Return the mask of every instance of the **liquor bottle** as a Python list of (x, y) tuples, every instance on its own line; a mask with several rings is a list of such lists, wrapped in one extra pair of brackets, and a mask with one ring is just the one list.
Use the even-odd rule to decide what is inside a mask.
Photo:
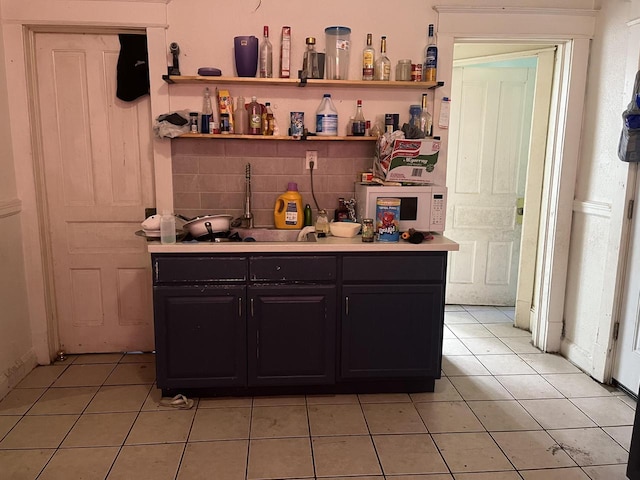
[(432, 117), (428, 110), (427, 106), (428, 100), (428, 94), (422, 94), (422, 107), (420, 117), (420, 129), (424, 134), (426, 138), (432, 136)]
[(381, 44), (380, 57), (375, 60), (374, 75), (375, 80), (390, 81), (391, 63), (389, 59), (386, 54), (386, 36), (381, 36)]
[(428, 30), (428, 39), (427, 46), (425, 50), (425, 58), (423, 66), (423, 81), (430, 81), (428, 82), (436, 81), (437, 61), (438, 51), (434, 36), (434, 25), (429, 23)]
[(372, 34), (368, 32), (367, 37), (366, 46), (363, 50), (362, 59), (362, 80), (374, 80), (374, 73), (375, 51), (372, 45)]
[(273, 50), (272, 45), (269, 40), (269, 27), (264, 25), (263, 30), (263, 39), (260, 45), (259, 52), (259, 76), (262, 78), (273, 78), (273, 68), (272, 64), (273, 54)]
[(352, 134), (355, 136), (365, 136), (366, 121), (363, 113), (362, 106), (362, 100), (357, 100), (357, 104), (356, 115), (355, 115), (352, 127)]
[(265, 107), (262, 113), (262, 135), (273, 135), (274, 120), (274, 116), (270, 106), (270, 102), (265, 102)]
[(320, 77), (317, 52), (315, 47), (316, 41), (315, 37), (307, 37), (305, 41), (307, 46), (303, 58), (303, 71), (305, 72), (306, 78), (315, 79), (321, 78)]
[(261, 134), (261, 123), (262, 109), (255, 96), (252, 95), (251, 102), (248, 106), (249, 126), (249, 134), (253, 135), (257, 135)]
[(206, 134), (210, 133), (210, 124), (213, 120), (213, 113), (211, 101), (209, 88), (207, 86), (204, 91), (203, 106), (203, 110), (201, 120), (201, 128), (200, 133)]
[(340, 196), (338, 208), (334, 211), (334, 221), (337, 222), (345, 221), (349, 221), (349, 212), (344, 198)]

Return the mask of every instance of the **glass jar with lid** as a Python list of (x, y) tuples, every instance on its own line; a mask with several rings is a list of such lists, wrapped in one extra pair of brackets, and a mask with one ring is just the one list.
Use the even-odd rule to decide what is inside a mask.
[(362, 242), (374, 242), (375, 230), (374, 223), (372, 218), (366, 218), (362, 220), (362, 234), (361, 236)]
[(411, 75), (412, 65), (410, 59), (402, 59), (398, 61), (396, 66), (395, 79), (397, 81), (411, 81)]

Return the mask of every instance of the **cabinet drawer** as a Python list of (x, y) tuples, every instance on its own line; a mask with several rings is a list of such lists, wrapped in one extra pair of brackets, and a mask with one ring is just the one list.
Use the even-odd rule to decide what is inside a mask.
[(312, 281), (335, 281), (336, 277), (336, 257), (306, 256), (280, 256), (266, 257), (251, 257), (249, 264), (249, 277), (251, 281), (257, 282), (268, 281), (289, 282)]
[(173, 255), (152, 257), (154, 278), (154, 284), (165, 283), (183, 283), (234, 282), (245, 282), (247, 278), (247, 261), (245, 257), (222, 257), (200, 256), (177, 256)]
[(343, 282), (385, 282), (392, 281), (415, 282), (427, 282), (444, 281), (446, 265), (446, 252), (429, 255), (415, 255), (399, 256), (393, 255), (385, 256), (381, 255), (371, 256), (344, 256), (343, 261)]

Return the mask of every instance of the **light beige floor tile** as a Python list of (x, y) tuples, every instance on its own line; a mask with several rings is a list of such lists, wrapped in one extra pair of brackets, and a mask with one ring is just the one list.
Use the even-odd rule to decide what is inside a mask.
[[(384, 480), (384, 476), (358, 476), (356, 477), (350, 476), (348, 477), (322, 477), (322, 480)], [(401, 480), (409, 477), (392, 477), (393, 480)], [(410, 480), (420, 480), (421, 477), (410, 476)], [(431, 479), (432, 480), (441, 480), (436, 478)], [(445, 480), (450, 480), (448, 479), (442, 479)]]
[(474, 356), (443, 356), (442, 361), (442, 369), (448, 377), (459, 376), (482, 375), (490, 375), (490, 373), (482, 363)]
[(572, 428), (591, 427), (596, 425), (590, 419), (568, 400), (564, 399), (543, 399), (539, 400), (521, 400), (520, 402), (523, 406), (544, 429), (555, 429)]
[(225, 407), (227, 408), (198, 409), (195, 416), (189, 437), (189, 441), (233, 440), (249, 439), (251, 408), (239, 407)]
[(38, 366), (29, 373), (15, 388), (46, 388), (52, 385), (55, 380), (64, 372), (68, 365), (48, 365), (46, 366)]
[(517, 401), (502, 400), (494, 401), (476, 401), (468, 402), (468, 405), (485, 427), (487, 431), (493, 432), (506, 431), (531, 430), (540, 430), (541, 426), (537, 423)]
[(412, 433), (426, 433), (427, 431), (420, 416), (412, 403), (395, 403), (391, 404), (364, 404), (362, 407), (369, 430), (371, 434)]
[(53, 383), (53, 387), (66, 387), (89, 386), (99, 386), (103, 384), (115, 366), (114, 364), (92, 364), (90, 365), (70, 365), (58, 379)]
[(0, 442), (6, 434), (10, 431), (21, 418), (21, 416), (0, 416)]
[(511, 349), (514, 353), (521, 354), (542, 354), (541, 350), (533, 346), (531, 338), (527, 337), (500, 337), (500, 340)]
[(124, 385), (120, 386), (105, 386), (101, 387), (86, 409), (86, 413), (107, 413), (139, 411), (141, 408), (151, 388), (149, 385)]
[[(213, 398), (201, 398), (198, 403), (198, 408), (212, 408), (235, 407), (251, 407), (253, 403), (253, 397), (215, 397)], [(157, 397), (159, 399), (161, 394), (159, 389)]]
[(455, 334), (451, 331), (447, 325), (444, 325), (443, 330), (443, 338), (445, 339), (456, 338)]
[(392, 475), (426, 474), (433, 473), (448, 473), (447, 466), (429, 434), (415, 434), (413, 435), (375, 435), (373, 439), (384, 474), (388, 479)]
[(571, 467), (575, 466), (575, 462), (557, 445), (555, 440), (545, 431), (527, 431), (525, 432), (496, 432), (492, 434), (494, 439), (502, 449), (505, 454), (518, 470), (536, 469), (566, 467)]
[(460, 472), (480, 472), (513, 470), (512, 465), (500, 450), (488, 433), (450, 433), (446, 434), (434, 434), (433, 438), (453, 474)]
[(465, 311), (445, 311), (444, 318), (444, 323), (448, 325), (478, 323), (476, 319), (469, 313)]
[(600, 465), (607, 464), (626, 463), (628, 458), (628, 453), (599, 428), (583, 428), (578, 429), (552, 430), (548, 432), (570, 457), (580, 466)]
[(113, 371), (105, 381), (105, 385), (147, 384), (153, 384), (155, 380), (155, 365), (151, 363), (122, 363), (117, 365)]
[(479, 338), (486, 337), (490, 338), (494, 336), (489, 330), (482, 325), (478, 323), (472, 323), (468, 324), (454, 324), (447, 326), (455, 336), (460, 339), (469, 338)]
[(309, 438), (284, 438), (278, 439), (250, 440), (247, 480), (260, 479), (272, 479), (295, 478), (314, 477), (314, 472), (310, 440)]
[(369, 433), (367, 427), (360, 405), (314, 405), (308, 407), (311, 436), (338, 435), (363, 435)]
[(416, 404), (416, 408), (427, 426), (429, 433), (474, 432), (486, 431), (482, 425), (465, 402), (432, 402)]
[(328, 394), (326, 395), (306, 395), (306, 401), (307, 405), (334, 404), (358, 404), (359, 402), (358, 395), (354, 394), (350, 394), (334, 395)]
[(41, 475), (37, 480), (83, 479), (101, 479), (105, 478), (115, 459), (120, 448), (114, 447), (100, 447), (98, 448), (87, 448), (59, 449), (48, 464)]
[(78, 415), (49, 415), (45, 416), (26, 416), (21, 419), (0, 443), (0, 449), (36, 449), (57, 448), (70, 430), (78, 418)]
[[(567, 468), (561, 468), (524, 471), (520, 472), (524, 480), (589, 480), (589, 477), (578, 467), (571, 467)], [(608, 480), (614, 480), (612, 477)]]
[(506, 471), (504, 472), (473, 473), (459, 473), (454, 476), (454, 480), (523, 480), (517, 472), (513, 471)]
[(0, 402), (0, 415), (23, 415), (27, 412), (46, 390), (43, 388), (30, 388), (28, 389), (15, 389), (9, 392)]
[(176, 410), (174, 411), (140, 412), (125, 442), (127, 445), (176, 442), (185, 442), (189, 435), (195, 412), (194, 410)]
[(508, 391), (493, 377), (487, 376), (469, 376), (465, 377), (454, 377), (450, 378), (451, 382), (465, 400), (495, 400), (506, 399), (511, 400), (512, 398)]
[(466, 347), (475, 355), (504, 354), (509, 354), (514, 353), (498, 338), (493, 337), (491, 338), (466, 338), (461, 340)]
[(466, 311), (463, 306), (455, 304), (446, 304), (445, 307), (445, 312), (464, 312)]
[(87, 364), (101, 364), (118, 363), (122, 359), (123, 355), (122, 353), (104, 353), (102, 354), (86, 354), (78, 355), (73, 362), (74, 365)]
[[(449, 474), (433, 474), (431, 475), (409, 475), (389, 476), (385, 478), (392, 480), (452, 480), (455, 478)], [(350, 479), (342, 479), (345, 480), (360, 480), (359, 476), (354, 479), (353, 477)], [(371, 478), (377, 478), (376, 476)]]
[(619, 444), (626, 450), (629, 451), (632, 433), (632, 426), (618, 426), (616, 427), (604, 427), (603, 430), (610, 436)]
[(599, 426), (618, 426), (633, 425), (634, 417), (634, 410), (614, 396), (607, 397), (573, 398), (569, 400), (585, 413)]
[(494, 309), (492, 310), (468, 310), (471, 315), (480, 323), (484, 324), (499, 323), (504, 323), (513, 324), (513, 320), (499, 310)]
[(63, 442), (61, 447), (81, 447), (90, 446), (94, 447), (121, 446), (124, 442), (137, 416), (137, 412), (127, 412), (125, 413), (112, 413), (86, 414), (81, 416)]
[(382, 473), (371, 438), (371, 436), (353, 436), (319, 437), (313, 438), (312, 445), (316, 474), (319, 477), (343, 475), (378, 475)]
[(540, 375), (510, 375), (506, 376), (497, 376), (495, 377), (511, 394), (515, 398), (519, 400), (532, 399), (559, 398), (563, 398), (563, 395), (552, 386)]
[(98, 387), (70, 387), (68, 388), (51, 388), (46, 391), (27, 413), (29, 415), (58, 414), (81, 414), (98, 391)]
[(477, 358), (489, 371), (493, 375), (536, 375), (535, 371), (515, 354), (509, 354), (505, 355), (478, 355)]
[(500, 311), (507, 316), (512, 319), (516, 318), (515, 317), (515, 307), (513, 306), (497, 306), (499, 307), (494, 307), (499, 311)]
[(472, 355), (471, 351), (458, 339), (443, 339), (443, 355), (451, 356), (456, 355)]
[(379, 394), (359, 394), (358, 397), (361, 404), (374, 403), (394, 403), (411, 402), (411, 399), (409, 395), (405, 393), (383, 393)]
[(253, 406), (266, 406), (289, 405), (306, 405), (306, 399), (304, 395), (298, 395), (296, 396), (281, 396), (259, 397), (254, 397), (253, 402)]
[(153, 479), (154, 480), (173, 480), (176, 475), (185, 444), (181, 443), (165, 444), (130, 446), (123, 446), (107, 478), (109, 480)]
[(119, 363), (155, 363), (155, 355), (152, 353), (126, 353), (122, 358)]
[(518, 328), (511, 324), (497, 323), (492, 323), (488, 324), (484, 324), (488, 331), (489, 331), (497, 337), (502, 339), (503, 338), (525, 338), (530, 341), (532, 337), (531, 332)]
[(55, 451), (54, 449), (42, 449), (38, 450), (0, 450), (0, 478), (8, 480), (35, 480), (42, 470), (45, 465), (53, 455)]
[(437, 401), (454, 401), (463, 400), (459, 393), (455, 389), (448, 378), (444, 377), (435, 380), (434, 392), (423, 392), (410, 394), (413, 403)]
[(632, 398), (625, 394), (625, 395), (617, 397), (619, 398), (619, 399), (629, 406), (635, 410), (637, 406), (637, 401)]
[(580, 373), (580, 370), (564, 358), (559, 355), (545, 353), (540, 354), (521, 354), (520, 357), (534, 369), (541, 374), (568, 373)]
[(593, 379), (583, 373), (575, 373), (571, 374), (552, 374), (542, 375), (545, 379), (566, 397), (570, 398), (575, 397), (584, 397), (611, 396), (609, 391)]
[(497, 307), (488, 305), (478, 305), (464, 304), (466, 305), (462, 305), (465, 311), (471, 312), (486, 311), (491, 311), (493, 312), (498, 311)]
[(268, 406), (264, 407), (255, 407), (252, 412), (250, 436), (252, 439), (259, 438), (269, 438), (309, 436), (309, 428), (308, 424), (307, 411), (305, 406)]
[(230, 441), (200, 442), (187, 444), (180, 467), (177, 480), (245, 480), (249, 442), (245, 440)]
[(583, 468), (584, 472), (588, 475), (591, 480), (627, 480), (626, 471), (626, 464), (620, 465), (589, 466)]
[[(163, 398), (162, 395), (162, 390), (157, 388), (154, 384), (151, 389), (142, 407), (142, 411), (171, 411), (177, 409), (168, 405), (163, 405), (160, 403)], [(199, 398), (191, 398), (187, 397), (188, 399), (193, 400), (193, 404), (192, 408), (199, 408)], [(166, 400), (171, 400), (171, 398), (166, 398)], [(145, 387), (149, 387), (146, 384)], [(249, 407), (251, 404), (249, 402)]]

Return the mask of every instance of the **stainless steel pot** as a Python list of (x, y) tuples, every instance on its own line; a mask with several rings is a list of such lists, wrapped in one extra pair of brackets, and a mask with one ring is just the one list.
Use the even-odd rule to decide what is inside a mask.
[(226, 232), (230, 230), (230, 222), (233, 215), (221, 214), (219, 215), (209, 215), (197, 217), (184, 224), (183, 229), (192, 235), (192, 237), (197, 238), (207, 235), (211, 235), (215, 233)]

